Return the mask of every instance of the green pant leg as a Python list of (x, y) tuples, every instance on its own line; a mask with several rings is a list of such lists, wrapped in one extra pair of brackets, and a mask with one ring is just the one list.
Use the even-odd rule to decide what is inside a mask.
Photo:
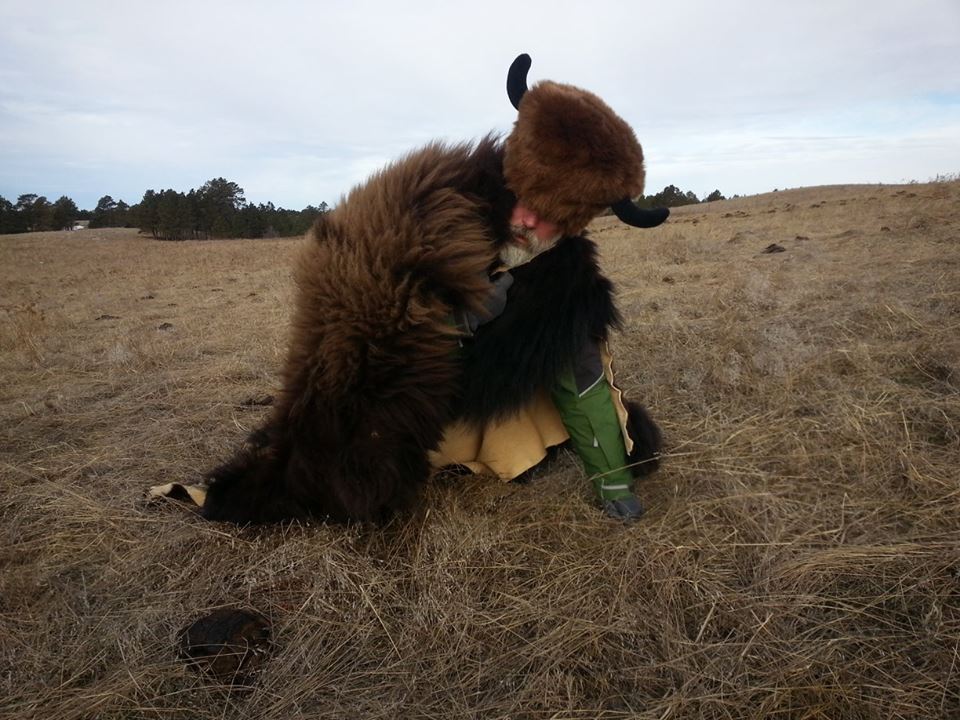
[(551, 395), (569, 435), (573, 446), (591, 479), (601, 500), (612, 500), (631, 496), (632, 473), (627, 469), (628, 461), (620, 424), (613, 401), (609, 384), (602, 375), (589, 387), (583, 391), (578, 390), (575, 373), (571, 370), (562, 374), (552, 390)]

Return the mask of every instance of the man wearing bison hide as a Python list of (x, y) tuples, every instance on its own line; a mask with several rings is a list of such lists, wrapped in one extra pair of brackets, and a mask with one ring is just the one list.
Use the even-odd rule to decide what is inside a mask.
[(635, 520), (644, 510), (630, 489), (634, 478), (657, 468), (661, 434), (640, 405), (625, 401), (613, 384), (606, 344), (608, 333), (620, 323), (609, 281), (599, 271), (596, 246), (583, 233), (589, 221), (612, 206), (621, 221), (648, 228), (665, 220), (666, 210), (643, 211), (630, 201), (644, 190), (643, 154), (631, 128), (597, 96), (572, 86), (544, 81), (527, 90), (528, 55), (521, 55), (510, 68), (507, 91), (519, 115), (506, 142), (490, 136), (472, 145), (431, 144), (390, 165), (353, 190), (312, 228), (296, 269), (297, 292), (281, 392), (266, 423), (230, 461), (209, 473), (201, 510), (206, 518), (239, 522), (270, 522), (307, 516), (336, 521), (377, 521), (410, 503), (434, 467), (456, 463), (511, 480), (542, 459), (547, 447), (569, 439), (591, 477), (605, 513), (620, 520)]

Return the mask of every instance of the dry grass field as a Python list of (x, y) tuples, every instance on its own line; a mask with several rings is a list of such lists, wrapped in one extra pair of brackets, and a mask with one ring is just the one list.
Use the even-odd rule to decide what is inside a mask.
[[(662, 228), (641, 232), (603, 217), (592, 228), (628, 323), (614, 343), (620, 386), (647, 405), (666, 431), (668, 451), (662, 470), (639, 487), (648, 512), (641, 522), (627, 527), (602, 518), (575, 457), (565, 450), (521, 486), (479, 477), (434, 479), (417, 511), (380, 528), (307, 525), (246, 529), (202, 521), (185, 504), (146, 501), (148, 485), (191, 480), (227, 456), (268, 410), (251, 402), (275, 392), (291, 293), (290, 265), (300, 241), (155, 242), (124, 230), (0, 236), (0, 718), (73, 718), (646, 718), (923, 719), (960, 717), (960, 182), (913, 185), (808, 188), (679, 209)], [(230, 688), (184, 665), (175, 651), (181, 628), (219, 607), (250, 607), (271, 619), (274, 644), (248, 688)]]

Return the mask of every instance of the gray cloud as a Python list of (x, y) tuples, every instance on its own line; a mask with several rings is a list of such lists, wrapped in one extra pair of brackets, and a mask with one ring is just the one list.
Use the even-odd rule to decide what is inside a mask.
[(336, 199), (386, 161), (435, 137), (455, 141), (508, 131), (514, 115), (503, 90), (506, 66), (519, 51), (532, 53), (531, 80), (550, 78), (585, 86), (601, 95), (635, 127), (647, 154), (649, 190), (672, 183), (697, 192), (751, 193), (787, 186), (849, 182), (894, 182), (960, 170), (960, 79), (954, 69), (960, 53), (960, 8), (954, 0), (878, 1), (867, 12), (853, 0), (808, 3), (800, 7), (742, 0), (719, 4), (696, 0), (665, 9), (634, 2), (485, 3), (468, 7), (438, 2), (224, 3), (89, 2), (72, 6), (46, 1), (0, 6), (0, 194), (10, 199), (23, 192), (70, 196), (88, 208), (104, 193), (136, 203), (146, 188), (188, 189), (221, 174), (245, 187), (247, 199), (298, 207)]

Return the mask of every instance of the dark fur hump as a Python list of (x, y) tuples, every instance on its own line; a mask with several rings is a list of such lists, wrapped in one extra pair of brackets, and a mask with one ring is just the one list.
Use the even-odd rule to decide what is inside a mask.
[(507, 215), (514, 199), (502, 182), (502, 148), (490, 136), (474, 146), (433, 144), (391, 165), (354, 190), (312, 229), (296, 269), (297, 291), (281, 394), (269, 421), (232, 460), (208, 474), (209, 492), (202, 511), (207, 518), (240, 522), (266, 522), (311, 516), (336, 520), (377, 520), (408, 502), (428, 475), (427, 451), (438, 446), (444, 428), (455, 415), (462, 374), (457, 338), (448, 319), (455, 307), (481, 312), (498, 246), (507, 238)]
[(514, 280), (504, 312), (495, 321), (480, 327), (473, 341), (467, 344), (462, 414), (477, 423), (504, 416), (517, 410), (529, 401), (538, 387), (548, 384), (571, 365), (589, 340), (606, 340), (610, 329), (620, 326), (620, 316), (614, 305), (612, 283), (599, 272), (596, 244), (584, 237), (564, 237), (555, 248), (512, 270)]

